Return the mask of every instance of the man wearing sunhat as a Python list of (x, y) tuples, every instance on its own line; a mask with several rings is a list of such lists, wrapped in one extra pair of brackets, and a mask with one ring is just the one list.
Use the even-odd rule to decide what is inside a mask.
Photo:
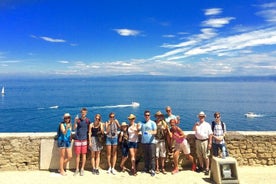
[(204, 112), (202, 110), (198, 115), (199, 121), (195, 123), (194, 128), (193, 126), (193, 131), (195, 131), (196, 147), (196, 153), (199, 160), (199, 164), (200, 164), (199, 168), (197, 170), (198, 172), (203, 171), (204, 165), (205, 162), (205, 175), (209, 175), (209, 154), (212, 144), (212, 132), (211, 125), (207, 122), (205, 120), (206, 116)]

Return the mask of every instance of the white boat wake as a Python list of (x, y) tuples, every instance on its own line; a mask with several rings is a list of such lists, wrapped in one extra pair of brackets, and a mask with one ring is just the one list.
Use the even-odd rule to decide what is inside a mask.
[(108, 108), (120, 108), (131, 107), (135, 107), (133, 108), (138, 107), (141, 105), (137, 102), (133, 102), (130, 104), (126, 104), (114, 105), (100, 106), (95, 106), (91, 108), (95, 109)]
[(244, 113), (245, 117), (250, 118), (255, 118), (262, 117), (265, 115), (261, 114), (256, 114), (252, 112), (249, 112), (245, 114)]

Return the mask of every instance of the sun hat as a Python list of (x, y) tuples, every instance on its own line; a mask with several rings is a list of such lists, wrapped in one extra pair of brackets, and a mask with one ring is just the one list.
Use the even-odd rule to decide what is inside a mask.
[(130, 114), (128, 117), (128, 119), (135, 119), (137, 117), (133, 114)]
[(162, 112), (161, 111), (157, 111), (155, 114), (155, 118), (157, 116), (163, 116)]
[(198, 114), (198, 117), (206, 117), (205, 113), (202, 111)]
[(66, 117), (70, 117), (72, 116), (68, 113), (65, 113), (63, 117), (65, 118)]
[(122, 122), (121, 126), (128, 126), (128, 124), (126, 122)]

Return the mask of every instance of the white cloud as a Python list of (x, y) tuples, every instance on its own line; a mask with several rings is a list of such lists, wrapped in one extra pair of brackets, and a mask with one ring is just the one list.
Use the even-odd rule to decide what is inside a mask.
[(236, 18), (232, 17), (226, 17), (224, 18), (214, 18), (204, 21), (203, 21), (202, 25), (205, 26), (218, 28), (222, 27), (227, 24), (229, 24), (230, 21)]
[(267, 20), (265, 21), (272, 22), (276, 22), (276, 4), (275, 2), (273, 3), (269, 3), (263, 4), (260, 6), (262, 9), (262, 10), (256, 13), (256, 14), (265, 18)]
[(174, 38), (176, 36), (171, 34), (170, 34), (168, 35), (162, 35), (162, 37), (167, 38)]
[(140, 31), (136, 30), (126, 29), (112, 29), (115, 31), (120, 35), (123, 36), (136, 36), (140, 34)]
[(49, 42), (58, 43), (66, 42), (66, 40), (60, 39), (56, 39), (48, 37), (42, 36), (43, 37), (39, 37), (42, 39)]
[(64, 64), (68, 64), (70, 62), (68, 61), (62, 60), (60, 61), (56, 61), (59, 63)]
[(215, 37), (217, 34), (214, 29), (210, 28), (203, 28), (205, 29), (201, 29), (202, 34), (197, 35), (196, 37), (200, 39), (209, 39)]
[(211, 9), (206, 9), (205, 11), (205, 15), (209, 16), (210, 15), (216, 15), (220, 14), (222, 10), (220, 9), (222, 8), (209, 8)]

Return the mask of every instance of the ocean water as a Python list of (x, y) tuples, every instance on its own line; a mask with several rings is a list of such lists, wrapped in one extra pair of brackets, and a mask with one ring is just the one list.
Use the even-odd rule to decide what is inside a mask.
[[(93, 120), (96, 113), (101, 113), (103, 121), (107, 121), (109, 112), (115, 112), (117, 118), (120, 122), (127, 121), (127, 117), (131, 112), (137, 116), (137, 121), (144, 121), (143, 114), (145, 110), (150, 110), (152, 115), (151, 118), (154, 119), (154, 113), (160, 110), (165, 113), (165, 106), (171, 106), (174, 114), (181, 116), (181, 128), (187, 131), (191, 130), (194, 123), (198, 120), (197, 115), (200, 111), (204, 111), (207, 115), (206, 121), (211, 122), (215, 111), (221, 111), (222, 119), (227, 125), (227, 131), (247, 130), (254, 131), (276, 131), (276, 83), (271, 81), (263, 82), (249, 82), (233, 81), (229, 82), (221, 81), (212, 82), (204, 81), (192, 81), (138, 80), (112, 80), (112, 78), (69, 78), (65, 79), (8, 79), (0, 81), (5, 85), (5, 95), (0, 98), (0, 132), (55, 132), (58, 124), (61, 120), (64, 113), (69, 112), (73, 117), (77, 115), (82, 107), (88, 107), (88, 117)], [(261, 117), (255, 118), (247, 118), (243, 115), (248, 112), (254, 112), (261, 115)], [(131, 102), (138, 102), (141, 106), (135, 107), (131, 106)]]

